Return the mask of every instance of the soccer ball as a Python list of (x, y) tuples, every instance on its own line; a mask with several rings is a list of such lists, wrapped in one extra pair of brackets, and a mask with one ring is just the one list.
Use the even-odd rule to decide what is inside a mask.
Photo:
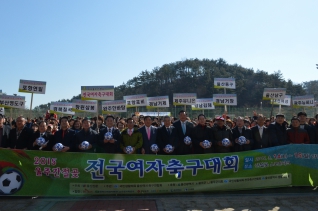
[(40, 137), (36, 139), (36, 144), (39, 146), (41, 146), (45, 144), (46, 142), (46, 140), (42, 137)]
[(159, 151), (159, 146), (158, 148), (157, 144), (152, 144), (150, 148), (152, 152), (153, 152), (155, 153)]
[(167, 153), (169, 153), (173, 151), (173, 147), (169, 144), (165, 146), (165, 149)]
[(246, 144), (246, 138), (244, 136), (240, 136), (238, 139), (238, 144), (242, 145), (245, 144)]
[(222, 141), (222, 145), (225, 146), (229, 146), (230, 144), (230, 140), (226, 138), (225, 137)]
[(63, 144), (59, 143), (55, 144), (53, 148), (55, 152), (56, 151), (62, 151), (63, 147), (64, 147)]
[(113, 139), (113, 136), (111, 132), (107, 132), (107, 134), (106, 132), (104, 136), (106, 140), (110, 140)]
[(192, 143), (191, 138), (188, 136), (187, 135), (184, 139), (184, 143), (187, 145), (188, 145)]
[(127, 154), (131, 154), (133, 151), (133, 147), (131, 146), (127, 146), (126, 149)]
[(83, 150), (87, 150), (89, 146), (90, 143), (88, 141), (84, 141), (81, 143), (81, 147)]
[(19, 190), (20, 190), (23, 184), (23, 179), (22, 175), (18, 172), (14, 170), (7, 170), (0, 178), (0, 196), (1, 194), (10, 195), (15, 193)]
[(207, 140), (204, 140), (203, 143), (204, 148), (209, 148), (211, 146), (211, 142)]

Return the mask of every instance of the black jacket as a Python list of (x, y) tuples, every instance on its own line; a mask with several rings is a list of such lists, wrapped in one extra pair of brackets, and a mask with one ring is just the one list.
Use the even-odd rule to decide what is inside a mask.
[(270, 133), (270, 137), (273, 146), (286, 145), (287, 143), (287, 128), (285, 124), (279, 125), (279, 124), (275, 122), (274, 124), (270, 124), (268, 128)]
[(54, 136), (53, 147), (56, 143), (60, 143), (64, 145), (65, 146), (70, 147), (70, 148), (69, 152), (73, 152), (76, 151), (76, 147), (75, 145), (74, 138), (75, 132), (71, 129), (67, 129), (64, 133), (64, 138), (63, 135), (63, 130), (58, 130), (60, 131), (55, 132)]
[(112, 132), (113, 138), (117, 141), (114, 143), (104, 143), (104, 136), (108, 131), (107, 127), (103, 129), (102, 129), (99, 134), (98, 141), (98, 145), (102, 148), (102, 152), (107, 153), (117, 153), (121, 152), (120, 148), (121, 138), (120, 131), (117, 129), (113, 128), (111, 132)]
[(186, 121), (186, 132), (184, 135), (183, 132), (181, 122), (179, 119), (178, 121), (174, 122), (173, 125), (175, 128), (177, 133), (178, 139), (178, 141), (175, 150), (177, 155), (181, 155), (190, 154), (191, 152), (191, 145), (186, 145), (184, 142), (184, 138), (187, 136), (191, 137), (192, 130), (193, 128), (193, 124), (190, 122)]
[[(236, 127), (232, 129), (234, 145), (234, 151), (236, 152), (252, 150), (254, 142), (252, 135), (252, 131), (244, 126), (242, 129), (242, 133), (240, 133), (238, 128), (236, 125)], [(250, 144), (246, 144), (240, 145), (234, 141), (240, 137), (240, 136), (244, 136), (246, 139), (250, 141)]]
[[(211, 128), (207, 126), (202, 127), (200, 124), (193, 128), (191, 136), (193, 146), (193, 150), (195, 154), (199, 154), (212, 153), (214, 148), (213, 139), (213, 132)], [(205, 149), (200, 146), (200, 142), (204, 142), (202, 141), (207, 140), (211, 142), (212, 144), (211, 148), (209, 148)]]
[(251, 128), (252, 134), (252, 135), (254, 142), (253, 149), (258, 149), (271, 147), (272, 145), (268, 128), (264, 126), (263, 129), (262, 139), (260, 136), (259, 130), (258, 126), (255, 126)]
[[(74, 151), (79, 152), (95, 152), (95, 148), (97, 143), (98, 137), (98, 133), (90, 128), (88, 129), (90, 130), (86, 131), (83, 129), (77, 133), (75, 134), (74, 139), (75, 146)], [(79, 145), (84, 141), (85, 141), (89, 142), (92, 146), (92, 148), (88, 150), (83, 150), (79, 149)]]
[[(42, 151), (52, 151), (52, 149), (53, 145), (52, 145), (54, 141), (54, 135), (50, 133), (45, 132), (45, 134), (41, 137), (44, 138), (48, 143), (46, 145), (46, 147), (42, 148)], [(36, 145), (34, 145), (34, 147), (33, 144), (36, 140), (36, 139), (40, 137), (40, 133), (41, 132), (37, 131), (33, 133), (32, 142), (32, 146), (33, 146), (32, 148), (34, 150), (39, 150), (40, 148), (40, 146)]]
[(156, 141), (159, 148), (160, 149), (159, 154), (166, 154), (164, 155), (172, 154), (176, 154), (175, 150), (171, 153), (166, 153), (162, 150), (166, 147), (165, 146), (169, 144), (176, 149), (176, 145), (178, 144), (178, 139), (177, 132), (174, 126), (171, 125), (168, 130), (169, 130), (169, 133), (164, 125), (163, 124), (163, 126), (158, 128), (157, 131), (157, 137)]
[(223, 140), (224, 138), (228, 138), (232, 144), (233, 145), (234, 145), (232, 131), (228, 127), (224, 126), (221, 129), (219, 126), (215, 125), (212, 129), (213, 130), (214, 138), (214, 143), (213, 143), (215, 147), (215, 152), (218, 153), (226, 153), (231, 152), (232, 148), (232, 147), (219, 146), (218, 143), (219, 142)]
[(7, 145), (9, 147), (12, 149), (27, 149), (31, 150), (33, 147), (32, 136), (33, 138), (33, 130), (29, 128), (25, 127), (24, 127), (21, 132), (18, 138), (17, 135), (17, 128), (11, 129), (9, 135), (9, 139)]

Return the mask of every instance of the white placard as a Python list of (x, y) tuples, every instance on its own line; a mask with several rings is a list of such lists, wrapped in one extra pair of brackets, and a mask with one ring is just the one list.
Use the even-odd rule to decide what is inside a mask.
[(169, 107), (169, 96), (158, 96), (156, 97), (148, 97), (147, 100), (147, 107), (148, 109), (155, 108), (160, 108)]
[(147, 106), (147, 95), (145, 94), (141, 94), (137, 95), (133, 95), (125, 96), (122, 98), (127, 101), (126, 102), (127, 108), (137, 107), (146, 106)]
[(51, 102), (50, 107), (50, 113), (56, 113), (65, 114), (74, 115), (75, 113), (76, 112), (72, 111), (72, 103), (66, 102)]
[(194, 105), (192, 105), (192, 110), (208, 110), (215, 109), (215, 107), (213, 103), (213, 98), (202, 98), (200, 99), (196, 99), (196, 104)]
[(84, 100), (73, 100), (72, 103), (72, 111), (79, 112), (89, 112), (96, 113), (97, 111), (97, 101), (95, 100), (90, 101), (88, 100), (82, 101)]
[(24, 96), (20, 96), (4, 95), (0, 95), (0, 107), (9, 108), (16, 108), (25, 109), (25, 98)]
[(235, 89), (236, 87), (235, 78), (214, 78), (214, 88), (220, 88)]
[(173, 105), (195, 105), (196, 101), (197, 95), (196, 93), (174, 93), (173, 96)]
[(102, 113), (105, 114), (112, 113), (127, 112), (126, 100), (118, 100), (114, 101), (103, 101), (102, 104)]
[(292, 97), (292, 101), (293, 107), (311, 107), (315, 106), (314, 95), (307, 95), (303, 96), (294, 96)]
[(5, 115), (5, 111), (4, 107), (0, 107), (0, 113), (1, 115)]
[(163, 116), (171, 116), (171, 112), (139, 112), (139, 117), (140, 115), (147, 116), (152, 116), (157, 117), (158, 115), (162, 117)]
[(268, 100), (279, 99), (283, 100), (285, 97), (286, 92), (286, 88), (265, 88), (263, 94), (263, 100)]
[(81, 86), (81, 100), (114, 100), (114, 86)]
[(19, 85), (19, 92), (31, 93), (40, 94), (45, 94), (46, 88), (46, 82), (41, 81), (37, 81), (25, 80), (21, 79)]
[(291, 95), (285, 95), (285, 98), (283, 99), (274, 99), (270, 102), (273, 103), (275, 105), (279, 105), (290, 106), (291, 104)]
[(224, 106), (222, 105), (236, 106), (237, 104), (237, 95), (235, 94), (213, 94), (213, 100), (214, 106)]

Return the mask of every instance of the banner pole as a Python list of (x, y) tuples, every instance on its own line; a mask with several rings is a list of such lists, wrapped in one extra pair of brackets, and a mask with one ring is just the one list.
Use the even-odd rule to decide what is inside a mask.
[(33, 93), (31, 93), (31, 99), (30, 106), (29, 119), (33, 118), (32, 117), (32, 111), (33, 97)]
[[(97, 116), (96, 123), (96, 131), (99, 135), (99, 130), (98, 121), (98, 117), (99, 113), (98, 110), (99, 106), (99, 102), (97, 99), (97, 114), (96, 118)], [(103, 123), (102, 122), (102, 124), (103, 124)]]
[(279, 113), (281, 113), (281, 105), (279, 105)]
[(270, 100), (272, 104), (270, 116), (269, 118), (271, 119), (273, 112), (273, 100), (272, 99)]
[[(227, 111), (227, 105), (224, 105), (225, 114)], [(226, 94), (226, 88), (224, 88), (224, 94)]]

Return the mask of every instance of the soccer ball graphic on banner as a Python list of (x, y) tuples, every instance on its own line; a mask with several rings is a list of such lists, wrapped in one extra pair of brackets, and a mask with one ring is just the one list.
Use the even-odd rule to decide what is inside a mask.
[(106, 140), (110, 140), (113, 139), (113, 136), (111, 132), (107, 132), (107, 134), (106, 132), (104, 136)]
[(152, 144), (150, 148), (152, 152), (156, 153), (159, 149), (160, 148), (156, 145), (158, 144)]
[(241, 145), (246, 144), (246, 138), (244, 136), (240, 136), (238, 139), (238, 143)]
[(88, 141), (84, 141), (81, 143), (81, 147), (83, 150), (87, 150), (89, 146), (89, 142)]
[(230, 140), (226, 138), (225, 137), (222, 141), (222, 145), (225, 146), (229, 146), (230, 144)]
[(46, 141), (45, 140), (43, 137), (40, 137), (36, 139), (36, 143), (39, 147), (40, 146), (44, 145)]
[(191, 138), (188, 136), (187, 135), (184, 139), (184, 143), (188, 145), (192, 143)]
[(15, 193), (22, 188), (23, 182), (23, 178), (21, 174), (15, 170), (7, 170), (0, 178), (0, 195), (2, 194), (6, 195), (10, 195)]
[(211, 146), (211, 142), (207, 140), (204, 140), (203, 143), (204, 148), (209, 148)]
[(127, 154), (131, 154), (133, 151), (133, 147), (131, 146), (127, 146), (126, 149)]
[(172, 145), (169, 144), (165, 146), (165, 149), (167, 153), (169, 153), (173, 151), (173, 149)]
[(62, 151), (63, 147), (64, 147), (63, 144), (59, 143), (55, 144), (53, 148), (55, 152), (56, 151)]

